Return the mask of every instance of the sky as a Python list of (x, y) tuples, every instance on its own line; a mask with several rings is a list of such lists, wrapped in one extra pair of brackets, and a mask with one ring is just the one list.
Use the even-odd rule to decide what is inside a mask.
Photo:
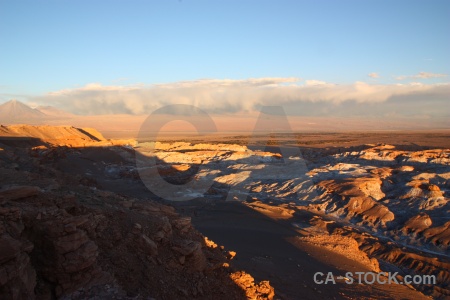
[(188, 0), (176, 1), (101, 1), (8, 1), (0, 0), (0, 104), (11, 99), (17, 99), (33, 105), (51, 105), (79, 114), (100, 114), (121, 113), (144, 114), (166, 104), (180, 103), (197, 105), (207, 111), (220, 114), (255, 110), (262, 105), (275, 104), (284, 105), (290, 113), (298, 115), (376, 115), (385, 117), (394, 115), (450, 118), (450, 1), (345, 0), (335, 1), (203, 1)]

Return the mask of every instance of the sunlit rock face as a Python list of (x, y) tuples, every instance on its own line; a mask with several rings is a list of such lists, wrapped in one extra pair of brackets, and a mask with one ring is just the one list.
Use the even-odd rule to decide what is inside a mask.
[[(16, 291), (31, 291), (36, 284), (35, 278), (49, 278), (53, 280), (48, 288), (61, 295), (71, 293), (87, 282), (98, 284), (103, 280), (109, 281), (100, 257), (114, 245), (126, 252), (130, 244), (135, 254), (146, 253), (149, 267), (158, 269), (160, 258), (174, 273), (187, 268), (195, 274), (211, 267), (211, 256), (220, 257), (205, 248), (203, 237), (193, 230), (189, 218), (181, 217), (169, 208), (155, 202), (141, 203), (129, 195), (168, 203), (171, 197), (181, 202), (194, 199), (207, 204), (223, 201), (241, 201), (254, 210), (285, 222), (309, 237), (301, 241), (344, 253), (354, 253), (349, 258), (364, 262), (374, 270), (386, 263), (420, 274), (435, 274), (441, 284), (432, 293), (445, 296), (450, 279), (448, 253), (450, 241), (449, 201), (450, 179), (450, 151), (446, 149), (405, 151), (391, 145), (363, 145), (341, 150), (321, 148), (309, 149), (291, 147), (277, 152), (234, 144), (170, 142), (114, 144), (94, 132), (70, 127), (48, 131), (46, 127), (14, 128), (29, 139), (24, 143), (11, 128), (1, 127), (1, 131), (10, 138), (0, 142), (0, 207), (4, 225), (0, 227), (3, 260), (11, 268), (19, 267), (22, 273), (0, 277), (0, 282), (8, 282), (8, 293), (21, 297)], [(38, 264), (50, 263), (50, 257), (57, 257), (57, 262), (46, 269), (46, 273), (33, 273), (34, 251), (43, 247), (37, 241), (48, 243), (54, 251), (41, 256)], [(249, 285), (248, 293), (271, 295), (272, 291), (265, 283)], [(180, 286), (182, 295), (207, 294), (213, 290), (196, 287), (193, 291)], [(122, 215), (140, 219), (137, 224), (116, 222)], [(250, 281), (250, 277), (241, 272), (233, 281)], [(125, 283), (127, 261), (120, 261), (120, 267)], [(80, 268), (86, 270), (89, 278), (78, 275)], [(134, 289), (123, 284), (117, 291)], [(223, 279), (211, 282), (211, 289)], [(164, 253), (171, 253), (175, 259), (167, 258)], [(145, 230), (147, 220), (152, 231)], [(114, 238), (115, 244), (109, 241), (110, 233)], [(74, 196), (81, 205), (75, 207)], [(315, 217), (305, 219), (301, 213)], [(34, 240), (36, 235), (43, 235), (42, 239)]]
[[(154, 201), (147, 194), (139, 199), (129, 196), (121, 195), (100, 186), (108, 182), (116, 186), (125, 186), (135, 180), (134, 152), (130, 146), (97, 138), (90, 132), (71, 127), (61, 127), (55, 128), (30, 126), (10, 127), (0, 126), (0, 298), (16, 300), (25, 299), (206, 299), (242, 299), (247, 295), (261, 299), (273, 299), (274, 289), (268, 281), (255, 281), (251, 275), (231, 268), (223, 249), (194, 229), (190, 217), (179, 215), (174, 208)], [(191, 170), (191, 164), (180, 164), (173, 170), (168, 170), (167, 175)]]
[[(139, 151), (144, 154), (140, 159), (150, 156), (156, 157), (158, 162), (155, 168), (171, 168), (171, 172), (165, 171), (158, 173), (167, 179), (178, 177), (189, 171), (187, 166), (198, 166), (198, 171), (188, 180), (197, 181), (210, 181), (211, 187), (206, 194), (226, 197), (228, 192), (228, 200), (254, 198), (264, 201), (274, 201), (280, 203), (294, 203), (303, 209), (325, 213), (340, 218), (358, 226), (362, 226), (397, 240), (402, 240), (439, 251), (446, 251), (450, 241), (444, 220), (449, 209), (448, 198), (450, 171), (449, 150), (406, 151), (398, 150), (393, 145), (368, 145), (361, 151), (344, 152), (330, 155), (319, 149), (314, 153), (314, 162), (310, 162), (308, 153), (304, 157), (301, 151), (293, 152), (287, 157), (282, 154), (251, 150), (245, 146), (224, 144), (155, 143), (149, 152), (147, 145), (140, 145)], [(429, 224), (426, 230), (414, 230), (415, 218), (420, 221), (425, 212)], [(190, 189), (185, 198), (203, 195), (200, 191)]]
[[(258, 200), (260, 204), (253, 202), (250, 207), (272, 217), (287, 219), (294, 217), (292, 211), (303, 210), (334, 218), (351, 226), (343, 230), (333, 229), (335, 225), (322, 227), (313, 223), (312, 237), (303, 241), (335, 249), (339, 243), (319, 244), (317, 233), (345, 235), (358, 241), (360, 247), (369, 255), (419, 273), (436, 274), (442, 282), (449, 282), (448, 262), (432, 259), (433, 253), (447, 254), (450, 242), (449, 200), (450, 150), (403, 151), (391, 145), (366, 145), (362, 150), (332, 154), (320, 149), (307, 153), (299, 151), (288, 156), (255, 151), (237, 146), (226, 146), (208, 145), (183, 145), (184, 152), (162, 144), (150, 154), (159, 158), (162, 163), (195, 162), (200, 168), (193, 180), (212, 180), (214, 184), (202, 197), (212, 199), (221, 197), (228, 200)], [(276, 213), (263, 203), (278, 207), (284, 213)], [(179, 171), (168, 176), (180, 176)], [(423, 249), (424, 253), (418, 254), (416, 249)], [(399, 253), (417, 262), (405, 259)], [(437, 295), (444, 291), (437, 288)], [(289, 209), (283, 209), (283, 205), (289, 205)], [(361, 235), (360, 230), (366, 231)]]

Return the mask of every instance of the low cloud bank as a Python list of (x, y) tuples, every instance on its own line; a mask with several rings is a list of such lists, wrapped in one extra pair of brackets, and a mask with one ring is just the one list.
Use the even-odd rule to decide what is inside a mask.
[(80, 88), (62, 90), (49, 93), (29, 100), (40, 105), (51, 105), (70, 112), (83, 115), (116, 114), (148, 114), (161, 107), (171, 104), (185, 104), (194, 105), (212, 114), (231, 114), (241, 112), (253, 112), (263, 105), (281, 105), (289, 108), (286, 113), (296, 115), (315, 115), (332, 116), (336, 114), (345, 115), (347, 110), (353, 116), (370, 114), (371, 109), (376, 115), (402, 115), (404, 111), (409, 116), (420, 115), (444, 117), (449, 115), (450, 91), (450, 84), (426, 84), (418, 83), (383, 85), (361, 82), (345, 85), (339, 85), (316, 80), (302, 80), (298, 78), (255, 78), (257, 79), (234, 80), (205, 79), (164, 84), (116, 86), (109, 86), (93, 83)]

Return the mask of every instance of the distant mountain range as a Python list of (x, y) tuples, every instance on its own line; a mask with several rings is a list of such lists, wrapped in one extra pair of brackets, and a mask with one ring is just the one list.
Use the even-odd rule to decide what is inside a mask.
[(75, 115), (73, 114), (51, 106), (39, 106), (35, 109), (37, 110), (47, 115), (47, 116), (51, 116), (63, 118), (70, 117), (75, 117)]
[(69, 113), (50, 106), (41, 106), (37, 108), (32, 108), (25, 104), (17, 100), (11, 100), (1, 105), (0, 106), (0, 124), (29, 123), (27, 124), (40, 123), (50, 120), (61, 119), (65, 119), (73, 117), (74, 115)]

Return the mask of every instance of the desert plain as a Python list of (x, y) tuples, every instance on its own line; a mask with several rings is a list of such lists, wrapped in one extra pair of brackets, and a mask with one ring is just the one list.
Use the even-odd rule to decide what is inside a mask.
[[(450, 233), (449, 207), (450, 153), (450, 131), (359, 131), (252, 134), (217, 134), (200, 136), (175, 134), (159, 135), (157, 141), (146, 140), (121, 132), (121, 139), (111, 133), (68, 126), (26, 125), (0, 126), (0, 294), (11, 299), (274, 299), (410, 299), (447, 298), (450, 294), (450, 259), (449, 255)], [(436, 284), (347, 284), (346, 272), (394, 272), (400, 282), (408, 275), (434, 275)], [(317, 272), (334, 274), (334, 283), (318, 284), (314, 276)]]

